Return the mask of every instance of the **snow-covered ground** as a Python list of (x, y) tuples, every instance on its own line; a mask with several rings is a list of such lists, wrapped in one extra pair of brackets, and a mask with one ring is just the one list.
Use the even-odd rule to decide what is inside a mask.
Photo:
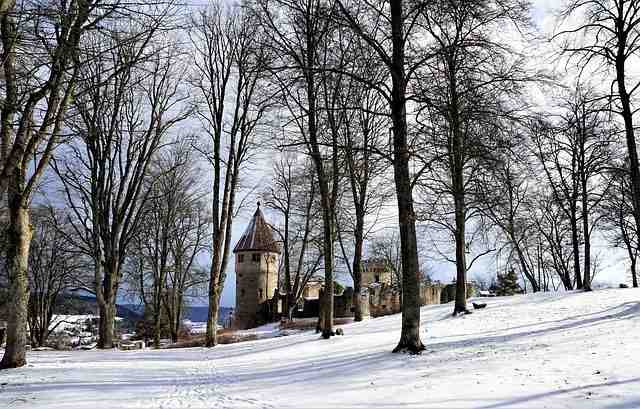
[[(53, 314), (49, 328), (53, 333), (65, 331), (83, 331), (89, 320), (96, 322), (100, 319), (98, 315), (67, 315)], [(123, 321), (122, 317), (116, 317), (115, 321)]]
[(188, 320), (184, 320), (183, 323), (184, 326), (189, 329), (189, 333), (192, 334), (205, 334), (206, 332), (207, 322), (195, 322)]
[(422, 312), (427, 350), (421, 357), (391, 353), (400, 331), (400, 315), (375, 319), (345, 326), (345, 336), (324, 340), (309, 332), (288, 336), (220, 346), (212, 348), (131, 351), (31, 352), (28, 367), (0, 372), (0, 408), (308, 408), (548, 408), (640, 408), (640, 290), (613, 289), (586, 293), (550, 294), (484, 299), (488, 307), (469, 316), (451, 318), (451, 305), (424, 306)]
[(84, 329), (88, 320), (93, 320), (97, 321), (100, 317), (96, 315), (60, 315), (56, 314), (52, 316), (51, 322), (49, 326), (49, 330), (56, 332), (76, 330), (80, 331)]

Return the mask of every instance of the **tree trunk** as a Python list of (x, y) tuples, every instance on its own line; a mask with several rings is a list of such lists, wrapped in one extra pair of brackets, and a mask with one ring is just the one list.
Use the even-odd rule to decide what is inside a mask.
[(9, 186), (9, 225), (7, 231), (7, 245), (6, 258), (9, 283), (9, 293), (12, 297), (8, 310), (7, 335), (6, 348), (0, 365), (0, 369), (20, 367), (26, 365), (27, 319), (29, 295), (28, 268), (29, 249), (32, 235), (32, 230), (30, 225), (29, 210), (25, 204), (21, 192), (24, 184), (22, 171), (18, 165), (14, 173), (13, 181), (17, 181), (18, 186)]
[(363, 202), (357, 202), (359, 200), (365, 201), (366, 189), (361, 189), (361, 196), (357, 198), (353, 173), (351, 176), (352, 189), (354, 198), (356, 200), (356, 224), (354, 234), (355, 241), (352, 271), (354, 287), (353, 299), (352, 301), (354, 312), (354, 321), (358, 322), (363, 320), (362, 301), (361, 295), (362, 283), (362, 258), (364, 239), (364, 220), (365, 214)]
[(463, 193), (457, 193), (455, 200), (455, 219), (456, 229), (455, 234), (456, 256), (456, 282), (455, 305), (453, 314), (454, 316), (460, 313), (469, 313), (466, 303), (467, 298), (466, 275), (466, 247), (465, 232), (464, 197)]
[(116, 256), (105, 257), (103, 284), (101, 288), (101, 297), (97, 297), (100, 317), (98, 349), (110, 349), (114, 347), (115, 320), (116, 316), (116, 296), (118, 288), (119, 278), (119, 268)]
[(535, 276), (535, 272), (531, 272), (527, 264), (525, 256), (519, 244), (514, 241), (514, 245), (519, 261), (523, 274), (527, 279), (531, 285), (534, 293), (541, 291), (542, 278), (540, 275), (540, 270), (538, 273), (538, 279), (536, 280)]
[(99, 326), (99, 332), (98, 349), (111, 349), (114, 345), (114, 335), (115, 307), (115, 301), (111, 300), (112, 296), (108, 298), (105, 298), (105, 302), (101, 304), (99, 302), (99, 313), (100, 317)]
[(573, 208), (571, 212), (570, 223), (571, 224), (572, 242), (573, 261), (574, 269), (574, 276), (576, 283), (576, 289), (581, 290), (584, 286), (581, 273), (580, 260), (580, 255), (577, 219), (575, 208)]
[(453, 49), (445, 54), (447, 69), (448, 83), (450, 90), (450, 98), (448, 110), (451, 138), (449, 145), (449, 166), (451, 177), (451, 185), (454, 204), (455, 222), (454, 237), (455, 241), (456, 285), (454, 316), (460, 313), (469, 313), (466, 304), (467, 295), (466, 280), (467, 267), (466, 256), (466, 209), (464, 176), (465, 154), (465, 137), (460, 111), (461, 102), (458, 93), (458, 62)]
[(154, 311), (153, 318), (154, 322), (152, 323), (154, 324), (153, 337), (154, 348), (158, 349), (160, 348), (161, 328), (161, 316), (160, 311), (156, 309), (156, 311)]
[[(15, 17), (12, 12), (15, 7), (15, 0), (3, 0), (0, 4), (0, 31), (3, 50), (1, 55), (2, 59), (2, 73), (4, 77), (4, 89), (3, 102), (0, 117), (0, 173), (8, 163), (11, 141), (13, 133), (14, 119), (17, 109), (18, 88), (16, 78), (16, 56), (15, 49), (18, 42), (17, 37)], [(5, 195), (8, 184), (8, 180), (2, 180), (0, 177), (0, 202), (9, 196)]]
[(318, 319), (316, 327), (316, 333), (320, 333), (324, 327), (324, 321), (325, 317), (324, 312), (324, 301), (325, 293), (324, 288), (321, 288), (319, 292), (319, 310)]
[(98, 346), (99, 349), (110, 349), (114, 347), (115, 318), (116, 318), (116, 297), (118, 285), (118, 279), (119, 275), (116, 256), (105, 257), (104, 272), (104, 276), (101, 289), (101, 296), (97, 298), (100, 315), (99, 335)]
[[(317, 175), (321, 201), (323, 224), (323, 255), (325, 279), (325, 286), (324, 297), (320, 298), (323, 305), (321, 325), (323, 339), (329, 339), (333, 334), (333, 302), (334, 292), (333, 275), (334, 247), (333, 237), (334, 229), (334, 210), (330, 195), (328, 179), (324, 166), (319, 144), (317, 119), (318, 115), (317, 98), (314, 70), (316, 51), (316, 43), (312, 33), (308, 32), (306, 43), (309, 48), (307, 52), (306, 71), (305, 75), (306, 79), (307, 102), (308, 106), (308, 122), (309, 144), (311, 156)], [(339, 171), (334, 168), (334, 172)]]
[(283, 316), (290, 320), (290, 311), (292, 307), (292, 301), (293, 297), (292, 293), (291, 276), (290, 256), (289, 247), (289, 216), (290, 218), (289, 203), (291, 202), (290, 193), (287, 199), (287, 208), (284, 215), (284, 236), (283, 245), (284, 267), (285, 271), (284, 284), (285, 295), (282, 312)]
[(46, 327), (43, 325), (40, 329), (39, 333), (36, 335), (38, 336), (37, 345), (41, 347), (45, 346), (46, 344), (48, 332), (48, 326)]
[[(215, 347), (218, 343), (217, 337), (220, 301), (221, 295), (223, 290), (230, 246), (230, 237), (233, 226), (233, 212), (239, 172), (239, 161), (234, 161), (234, 151), (230, 151), (227, 170), (225, 178), (225, 185), (222, 204), (218, 203), (219, 198), (214, 194), (213, 210), (214, 214), (214, 229), (216, 229), (213, 242), (213, 251), (214, 251), (210, 273), (208, 320), (206, 332), (206, 347)], [(214, 186), (219, 186), (220, 174), (219, 176), (220, 163), (218, 160), (215, 167)], [(235, 141), (230, 144), (235, 147)], [(218, 147), (215, 152), (220, 152)]]
[(619, 220), (621, 231), (622, 236), (627, 252), (630, 262), (630, 271), (632, 280), (632, 284), (634, 288), (638, 288), (638, 283), (636, 267), (637, 259), (637, 250), (634, 246), (624, 226), (625, 221), (624, 218), (624, 214), (621, 208), (618, 210), (619, 214)]
[[(322, 316), (323, 314), (322, 331), (322, 338), (327, 339), (334, 335), (333, 329), (334, 299), (333, 256), (333, 218), (328, 203), (323, 210), (324, 228), (324, 244), (323, 253), (325, 277), (325, 287), (324, 296), (321, 300), (323, 301)], [(327, 198), (328, 200), (328, 191)]]
[(219, 299), (220, 297), (219, 278), (212, 280), (209, 290), (210, 292), (206, 335), (206, 347), (213, 347), (218, 344), (217, 335), (217, 327), (219, 312)]
[(584, 273), (583, 287), (585, 291), (591, 291), (591, 267), (590, 252), (591, 248), (590, 243), (589, 220), (589, 215), (587, 205), (587, 200), (586, 184), (583, 188), (582, 220), (583, 233), (584, 239), (584, 268), (583, 275)]
[(618, 44), (619, 44), (616, 61), (616, 76), (619, 94), (622, 110), (622, 115), (625, 127), (625, 137), (628, 150), (630, 173), (630, 180), (634, 220), (635, 220), (636, 237), (640, 238), (640, 172), (637, 149), (635, 138), (633, 120), (633, 112), (631, 107), (630, 96), (626, 88), (625, 68), (626, 52), (625, 46), (626, 42), (619, 39)]
[(286, 293), (284, 297), (279, 297), (282, 301), (282, 317), (286, 317), (287, 320), (291, 320), (290, 319), (291, 314), (290, 313), (292, 309), (291, 302), (292, 297), (290, 293)]
[[(220, 294), (222, 290), (221, 285), (221, 277), (224, 273), (221, 266), (223, 257), (222, 254), (224, 244), (222, 240), (223, 229), (219, 227), (218, 221), (216, 221), (214, 227), (216, 230), (213, 243), (213, 252), (212, 263), (210, 272), (209, 291), (209, 297), (208, 314), (206, 334), (206, 347), (213, 347), (217, 345), (217, 328), (219, 309), (219, 302)], [(214, 201), (214, 211), (217, 215), (218, 209), (218, 203)]]
[(174, 317), (172, 321), (173, 322), (171, 332), (172, 342), (174, 343), (178, 342), (181, 321), (182, 309), (183, 297), (180, 289), (180, 292), (174, 301), (176, 303), (174, 306)]
[(357, 219), (355, 247), (353, 263), (353, 270), (354, 292), (353, 297), (354, 317), (354, 321), (362, 321), (363, 319), (361, 291), (362, 275), (362, 262), (363, 240), (363, 230), (361, 220)]
[(407, 139), (406, 104), (406, 82), (404, 65), (405, 61), (403, 25), (404, 21), (402, 0), (392, 0), (390, 4), (392, 36), (392, 64), (391, 71), (392, 81), (391, 112), (393, 127), (394, 167), (394, 176), (399, 214), (399, 224), (403, 272), (402, 279), (402, 325), (400, 341), (392, 352), (406, 351), (412, 353), (419, 353), (425, 349), (420, 337), (420, 302), (418, 273), (419, 267), (411, 179), (409, 168), (410, 156)]

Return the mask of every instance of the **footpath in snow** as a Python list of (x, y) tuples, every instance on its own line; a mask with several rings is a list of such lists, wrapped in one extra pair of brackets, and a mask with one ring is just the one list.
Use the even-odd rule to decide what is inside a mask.
[(398, 355), (390, 352), (397, 342), (400, 329), (400, 314), (344, 326), (345, 336), (324, 340), (311, 333), (219, 346), (213, 349), (195, 348), (191, 349), (130, 351), (30, 352), (28, 367), (0, 372), (0, 408), (169, 408), (452, 408), (605, 408), (609, 409), (640, 408), (640, 289), (610, 289), (589, 293), (543, 294), (487, 299), (488, 307), (465, 317), (451, 318), (452, 305), (427, 306), (422, 309), (423, 338), (428, 350), (421, 356)]

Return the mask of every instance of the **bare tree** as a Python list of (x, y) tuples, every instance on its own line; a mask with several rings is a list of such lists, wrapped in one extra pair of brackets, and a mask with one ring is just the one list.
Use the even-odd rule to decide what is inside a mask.
[(13, 300), (10, 304), (7, 337), (7, 344), (0, 368), (22, 367), (26, 361), (25, 354), (28, 298), (29, 294), (27, 273), (31, 235), (29, 208), (32, 194), (45, 169), (60, 138), (67, 109), (72, 99), (80, 68), (86, 56), (78, 51), (82, 38), (87, 31), (101, 32), (105, 20), (127, 17), (122, 13), (131, 13), (129, 2), (89, 1), (48, 1), (40, 2), (7, 0), (0, 3), (0, 31), (3, 98), (0, 119), (0, 196), (7, 194), (9, 221), (7, 225), (8, 245), (6, 249), (8, 280)]
[(402, 296), (402, 278), (403, 272), (401, 254), (401, 244), (397, 232), (394, 231), (392, 234), (379, 234), (369, 242), (369, 256), (374, 259), (382, 261), (392, 274), (392, 285), (397, 288), (400, 293), (401, 298)]
[(633, 213), (635, 221), (636, 236), (640, 236), (640, 170), (635, 133), (634, 116), (637, 109), (634, 105), (634, 100), (640, 90), (640, 83), (634, 75), (632, 71), (640, 54), (640, 23), (640, 0), (565, 0), (561, 14), (561, 29), (554, 35), (553, 39), (561, 41), (560, 45), (563, 52), (575, 61), (581, 74), (591, 65), (607, 78), (611, 79), (610, 93), (607, 97), (610, 103), (610, 111), (620, 116), (624, 123), (624, 132), (629, 160), (629, 172)]
[(269, 57), (268, 48), (259, 46), (262, 34), (250, 13), (236, 5), (230, 6), (221, 1), (215, 1), (207, 8), (197, 11), (193, 17), (189, 35), (192, 45), (193, 72), (191, 82), (196, 91), (195, 103), (196, 111), (205, 131), (211, 140), (211, 147), (206, 156), (213, 168), (213, 189), (212, 209), (213, 239), (209, 289), (209, 308), (206, 337), (206, 346), (211, 347), (217, 345), (217, 326), (220, 296), (224, 285), (225, 272), (228, 264), (233, 218), (237, 208), (236, 198), (242, 169), (255, 147), (256, 130), (270, 105), (270, 95), (265, 90), (264, 78)]
[(571, 290), (575, 288), (575, 277), (573, 274), (573, 259), (574, 253), (570, 241), (567, 245), (567, 238), (571, 236), (571, 227), (567, 220), (565, 212), (559, 206), (554, 195), (547, 190), (541, 189), (537, 193), (538, 199), (535, 205), (540, 210), (540, 215), (534, 219), (537, 227), (537, 231), (544, 239), (545, 245), (540, 249), (544, 254), (538, 255), (540, 265), (548, 265), (557, 274), (566, 290)]
[[(573, 253), (573, 276), (576, 281), (576, 288), (583, 289), (583, 281), (580, 264), (580, 241), (579, 218), (579, 180), (577, 176), (577, 150), (570, 144), (564, 146), (568, 148), (568, 152), (564, 150), (562, 145), (566, 143), (559, 138), (553, 130), (552, 124), (541, 124), (533, 134), (539, 160), (542, 164), (547, 177), (547, 181), (557, 205), (563, 211), (565, 220), (568, 220), (570, 227), (570, 241)], [(569, 159), (564, 157), (568, 153)]]
[(201, 201), (194, 201), (184, 212), (178, 220), (174, 230), (170, 246), (173, 265), (167, 276), (167, 287), (163, 304), (167, 314), (172, 341), (177, 343), (185, 306), (189, 300), (199, 295), (209, 278), (208, 272), (197, 264), (197, 258), (210, 249), (210, 228), (211, 220), (208, 206)]
[(316, 239), (318, 225), (317, 220), (319, 215), (317, 189), (314, 172), (310, 163), (306, 161), (302, 164), (290, 155), (286, 155), (274, 165), (274, 180), (265, 195), (267, 207), (273, 209), (279, 216), (281, 220), (280, 225), (274, 226), (274, 230), (278, 235), (282, 243), (283, 255), (281, 262), (282, 277), (280, 289), (286, 293), (286, 298), (283, 308), (283, 314), (291, 318), (295, 306), (302, 296), (305, 286), (309, 280), (316, 272), (321, 260), (320, 252), (313, 257), (309, 257), (315, 248), (311, 242)]
[(386, 78), (380, 79), (364, 78), (352, 73), (351, 76), (368, 85), (380, 93), (387, 102), (392, 124), (393, 146), (392, 159), (398, 211), (398, 218), (402, 251), (403, 275), (403, 293), (402, 326), (400, 340), (393, 352), (407, 351), (411, 353), (419, 353), (425, 349), (420, 337), (420, 301), (418, 272), (419, 267), (413, 198), (413, 186), (409, 166), (413, 155), (408, 142), (407, 121), (407, 104), (409, 83), (416, 70), (433, 56), (429, 53), (412, 53), (420, 49), (420, 36), (416, 34), (416, 21), (422, 17), (426, 3), (420, 2), (408, 4), (401, 0), (373, 1), (364, 3), (341, 1), (337, 1), (344, 24), (356, 33), (366, 44), (372, 57), (377, 59), (386, 70)]
[(149, 193), (143, 210), (142, 221), (133, 241), (131, 266), (134, 272), (137, 291), (146, 310), (152, 317), (154, 347), (159, 348), (163, 318), (167, 317), (172, 338), (176, 342), (180, 324), (182, 304), (184, 303), (185, 292), (195, 285), (193, 278), (195, 258), (205, 249), (209, 218), (207, 211), (203, 209), (203, 190), (198, 188), (198, 173), (194, 163), (194, 155), (188, 140), (181, 143), (177, 141), (166, 149), (158, 153), (152, 164), (149, 180)]
[(123, 273), (122, 268), (129, 247), (141, 222), (145, 202), (151, 192), (146, 188), (152, 159), (173, 127), (190, 115), (184, 106), (185, 97), (179, 87), (183, 69), (178, 61), (177, 49), (170, 43), (149, 47), (152, 32), (135, 42), (111, 44), (110, 52), (82, 67), (78, 87), (79, 93), (73, 104), (73, 115), (67, 125), (78, 138), (68, 145), (61, 159), (56, 161), (55, 170), (62, 182), (67, 203), (74, 213), (73, 223), (82, 239), (77, 245), (94, 259), (94, 280), (93, 285), (100, 313), (99, 348), (111, 348), (113, 344), (116, 299)]
[[(342, 86), (336, 87), (337, 107), (337, 114), (342, 118), (341, 125), (337, 130), (340, 136), (340, 144), (346, 166), (346, 177), (351, 195), (348, 202), (353, 204), (353, 211), (349, 210), (352, 206), (341, 206), (341, 210), (337, 216), (337, 235), (345, 262), (354, 284), (354, 296), (353, 300), (355, 321), (362, 321), (361, 289), (363, 253), (364, 243), (372, 226), (376, 223), (379, 215), (391, 192), (387, 187), (388, 181), (384, 174), (388, 169), (389, 162), (382, 156), (377, 153), (388, 143), (388, 118), (385, 101), (378, 92), (352, 77), (346, 77)], [(354, 51), (349, 57), (348, 70), (371, 79), (380, 78), (384, 73), (380, 66), (364, 52), (367, 48), (358, 43), (364, 40), (357, 38), (349, 42), (341, 40), (340, 45)], [(353, 255), (351, 259), (347, 256), (345, 243), (347, 236), (353, 240)]]
[[(573, 251), (574, 274), (577, 289), (591, 290), (591, 279), (594, 274), (591, 250), (591, 236), (600, 219), (598, 208), (608, 189), (607, 181), (604, 174), (612, 160), (611, 146), (612, 142), (612, 134), (606, 113), (600, 106), (599, 97), (587, 88), (579, 86), (567, 97), (562, 99), (559, 105), (560, 117), (550, 124), (540, 126), (542, 131), (533, 133), (537, 150), (536, 154), (541, 163), (551, 191), (570, 224), (571, 230), (571, 243)], [(580, 264), (581, 254), (585, 264), (581, 270)]]
[(310, 157), (315, 168), (323, 222), (323, 263), (326, 283), (321, 305), (320, 321), (323, 339), (333, 336), (333, 308), (334, 286), (329, 284), (334, 282), (335, 211), (339, 193), (339, 160), (337, 124), (339, 120), (329, 106), (335, 106), (336, 88), (341, 80), (341, 74), (320, 70), (333, 62), (329, 53), (330, 36), (334, 29), (331, 18), (332, 9), (328, 3), (322, 0), (258, 0), (255, 13), (260, 20), (275, 55), (281, 56), (271, 64), (271, 73), (280, 90), (281, 103), (290, 115), (297, 139), (291, 145), (283, 141), (282, 146), (303, 146)]
[[(61, 296), (69, 289), (74, 288), (81, 279), (81, 274), (89, 264), (80, 256), (66, 239), (70, 227), (64, 225), (64, 214), (56, 209), (43, 207), (32, 209), (34, 231), (29, 256), (29, 272), (30, 294), (28, 320), (31, 343), (35, 346), (44, 346), (50, 334), (61, 322), (53, 322), (54, 309), (59, 306)], [(66, 233), (61, 232), (66, 229)]]
[[(531, 258), (529, 253), (534, 245), (535, 230), (536, 226), (531, 214), (533, 189), (527, 172), (526, 159), (522, 154), (516, 156), (506, 152), (491, 171), (485, 174), (483, 182), (479, 185), (481, 198), (483, 205), (482, 211), (499, 230), (505, 236), (509, 250), (508, 259), (515, 258), (521, 275), (530, 283), (533, 292), (539, 292), (543, 287), (536, 272), (536, 258)], [(525, 166), (518, 166), (524, 161)]]
[(633, 202), (629, 176), (628, 164), (612, 169), (609, 175), (610, 180), (607, 182), (610, 187), (609, 191), (604, 199), (600, 210), (604, 225), (603, 228), (605, 234), (612, 246), (622, 248), (626, 251), (630, 266), (630, 272), (633, 288), (638, 287), (638, 278), (637, 265), (640, 246), (635, 225), (635, 219), (633, 215)]
[[(513, 39), (498, 36), (499, 31), (520, 32), (526, 30), (528, 22), (528, 2), (520, 0), (498, 1), (468, 1), (446, 0), (433, 3), (425, 10), (425, 18), (418, 22), (432, 38), (431, 51), (437, 56), (419, 70), (421, 92), (418, 99), (421, 105), (418, 121), (431, 153), (421, 160), (428, 169), (426, 188), (432, 188), (433, 200), (442, 204), (430, 220), (438, 222), (442, 210), (453, 218), (453, 223), (445, 223), (450, 229), (455, 241), (456, 291), (454, 314), (468, 313), (466, 302), (467, 295), (466, 282), (467, 271), (475, 260), (494, 249), (483, 250), (468, 263), (466, 254), (471, 247), (470, 237), (482, 232), (482, 214), (477, 196), (478, 179), (486, 167), (492, 167), (492, 154), (506, 137), (505, 123), (522, 108), (518, 102), (522, 83), (530, 79), (524, 69), (524, 58), (513, 45)], [(467, 231), (467, 224), (473, 219), (477, 228), (470, 236)], [(453, 214), (445, 209), (452, 204)]]

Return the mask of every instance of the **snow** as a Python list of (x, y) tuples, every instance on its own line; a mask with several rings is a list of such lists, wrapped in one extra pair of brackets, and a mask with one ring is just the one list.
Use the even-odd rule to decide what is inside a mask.
[(184, 326), (189, 329), (189, 333), (192, 334), (206, 334), (207, 322), (201, 322), (197, 321), (195, 322), (188, 320), (184, 320), (183, 323)]
[[(88, 320), (92, 320), (96, 322), (99, 320), (99, 316), (95, 315), (60, 315), (54, 314), (52, 317), (51, 322), (49, 326), (49, 330), (56, 332), (71, 331), (76, 330), (81, 330), (85, 327)], [(115, 320), (117, 321), (121, 321), (124, 319), (120, 317), (116, 317)]]
[[(293, 334), (297, 334), (301, 332), (301, 330), (295, 329), (283, 329), (280, 327), (280, 323), (271, 323), (254, 328), (245, 330), (236, 331), (235, 334), (241, 338), (247, 336), (251, 336), (256, 338), (254, 339), (265, 339), (284, 336), (288, 336)], [(315, 324), (315, 319), (313, 319)]]
[(79, 328), (84, 328), (85, 324), (88, 320), (93, 320), (97, 321), (100, 317), (96, 315), (53, 315), (49, 326), (49, 330), (53, 330), (56, 332), (68, 331), (75, 330)]
[(121, 351), (29, 352), (29, 366), (0, 372), (0, 408), (370, 408), (596, 408), (617, 409), (640, 408), (640, 289), (610, 289), (584, 293), (542, 294), (484, 299), (488, 307), (468, 316), (451, 318), (452, 305), (425, 306), (422, 310), (426, 351), (421, 357), (390, 353), (398, 339), (401, 323), (400, 314), (343, 326), (346, 335), (323, 341), (313, 332), (220, 346), (210, 349), (200, 348), (167, 350)]

